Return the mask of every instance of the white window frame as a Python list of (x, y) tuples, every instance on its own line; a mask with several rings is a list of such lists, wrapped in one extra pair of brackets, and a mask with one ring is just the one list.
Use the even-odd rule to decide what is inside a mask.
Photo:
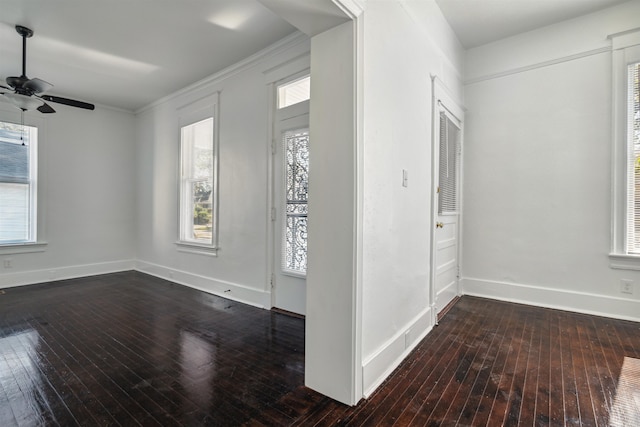
[[(178, 135), (178, 217), (177, 232), (178, 238), (176, 242), (178, 251), (212, 256), (216, 256), (219, 249), (218, 241), (219, 229), (218, 231), (219, 215), (218, 201), (219, 197), (218, 185), (219, 163), (219, 93), (216, 92), (178, 109), (179, 124)], [(185, 195), (183, 174), (182, 133), (183, 128), (210, 118), (213, 119), (213, 137), (211, 142), (213, 151), (212, 198), (212, 238), (211, 243), (205, 243), (183, 238), (183, 223), (188, 220), (192, 221), (191, 217), (185, 220), (184, 215), (185, 205), (184, 201)]]
[(14, 108), (5, 110), (3, 105), (0, 109), (0, 121), (18, 124), (22, 124), (37, 128), (37, 146), (35, 156), (36, 169), (32, 189), (33, 194), (32, 205), (34, 210), (32, 228), (32, 237), (29, 241), (9, 242), (0, 244), (0, 255), (5, 255), (41, 252), (45, 251), (47, 243), (44, 239), (45, 233), (44, 220), (45, 204), (45, 181), (37, 177), (46, 176), (45, 163), (46, 155), (45, 156), (46, 139), (46, 120), (34, 117), (29, 113), (22, 114)]
[(628, 105), (628, 65), (640, 62), (640, 28), (608, 36), (612, 43), (612, 121), (613, 141), (612, 164), (612, 213), (611, 236), (611, 251), (609, 255), (610, 267), (616, 269), (640, 270), (640, 255), (627, 253), (627, 193), (628, 153), (627, 137), (628, 123), (627, 113)]

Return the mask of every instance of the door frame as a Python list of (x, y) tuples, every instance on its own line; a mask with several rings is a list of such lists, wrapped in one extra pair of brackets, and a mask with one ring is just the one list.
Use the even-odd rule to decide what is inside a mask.
[(464, 152), (463, 148), (464, 136), (464, 109), (455, 99), (441, 79), (435, 75), (431, 75), (432, 87), (432, 136), (431, 140), (432, 158), (432, 169), (430, 247), (429, 300), (433, 326), (438, 324), (437, 319), (436, 263), (437, 244), (436, 235), (436, 224), (438, 217), (439, 154), (439, 123), (440, 113), (444, 111), (448, 115), (454, 117), (459, 123), (460, 154), (458, 174), (458, 186), (459, 208), (457, 228), (457, 270), (458, 278), (456, 285), (458, 296), (462, 295), (462, 290), (460, 286), (460, 276), (462, 261), (462, 251), (463, 243), (462, 239), (463, 217), (462, 213), (463, 209), (463, 166)]

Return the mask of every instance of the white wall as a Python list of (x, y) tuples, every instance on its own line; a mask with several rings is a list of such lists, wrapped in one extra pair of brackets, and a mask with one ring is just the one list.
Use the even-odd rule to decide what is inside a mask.
[(357, 348), (359, 344), (355, 326), (357, 313), (355, 296), (355, 200), (356, 196), (355, 167), (356, 160), (355, 121), (355, 55), (355, 23), (347, 22), (312, 38), (311, 51), (311, 72), (309, 204), (309, 237), (307, 283), (305, 359), (305, 385), (344, 403), (354, 404), (360, 399), (355, 382), (358, 374)]
[[(434, 2), (392, 2), (367, 1), (364, 16), (364, 64), (362, 77), (364, 86), (364, 175), (362, 348), (364, 393), (369, 394), (377, 386), (428, 331), (432, 325), (429, 295), (429, 280), (431, 213), (431, 177), (432, 109), (431, 75), (437, 75), (455, 96), (461, 93), (460, 71), (462, 67), (462, 49)], [(408, 187), (402, 187), (402, 169), (408, 170)]]
[[(640, 319), (640, 273), (609, 268), (611, 216), (611, 66), (608, 35), (635, 27), (640, 13), (640, 2), (630, 2), (613, 8), (467, 51), (465, 98), (466, 108), (464, 184), (463, 285), (464, 293), (625, 318)], [(620, 293), (620, 279), (636, 280), (636, 294), (632, 296)]]
[[(308, 54), (309, 44), (307, 37), (298, 36), (293, 41), (251, 58), (221, 73), (156, 103), (138, 114), (136, 138), (138, 155), (137, 170), (138, 217), (137, 240), (137, 265), (139, 270), (257, 306), (271, 307), (270, 290), (268, 286), (268, 232), (268, 177), (270, 109), (265, 72), (300, 55)], [(214, 92), (220, 92), (219, 109), (219, 246), (218, 257), (177, 251), (176, 243), (178, 235), (178, 192), (179, 133), (177, 109)]]
[[(48, 243), (42, 252), (15, 254), (8, 248), (0, 249), (0, 259), (11, 259), (13, 268), (0, 268), (0, 287), (12, 286), (130, 269), (134, 267), (135, 215), (135, 118), (133, 114), (98, 106), (94, 112), (53, 104), (57, 112), (51, 116), (29, 111), (25, 116), (26, 123), (35, 120), (41, 127), (39, 134), (39, 193), (43, 201), (38, 208), (43, 221), (38, 238)], [(19, 122), (19, 115), (13, 107), (3, 104), (0, 108), (0, 117)]]

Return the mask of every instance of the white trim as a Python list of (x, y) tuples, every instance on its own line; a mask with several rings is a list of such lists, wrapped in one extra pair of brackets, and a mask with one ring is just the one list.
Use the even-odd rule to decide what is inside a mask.
[(625, 254), (611, 253), (609, 256), (609, 264), (610, 268), (614, 269), (631, 270), (636, 270), (640, 271), (640, 255), (629, 255)]
[(636, 45), (640, 44), (640, 27), (639, 27), (625, 31), (611, 34), (606, 38), (612, 40), (612, 49), (622, 49)]
[(205, 78), (173, 93), (157, 100), (135, 111), (135, 114), (139, 114), (174, 99), (184, 95), (188, 95), (199, 90), (206, 89), (210, 85), (216, 84), (245, 71), (256, 65), (261, 60), (269, 58), (287, 50), (301, 43), (309, 40), (309, 36), (297, 31), (251, 56), (250, 56), (219, 72)]
[(293, 58), (263, 72), (266, 84), (274, 83), (279, 84), (289, 79), (293, 79), (294, 77), (299, 75), (301, 76), (310, 74), (310, 51), (307, 51)]
[(141, 260), (135, 261), (135, 270), (182, 285), (225, 298), (261, 308), (270, 308), (271, 297), (270, 292), (223, 280), (201, 275), (195, 274), (185, 271)]
[(61, 267), (55, 267), (47, 269), (24, 271), (6, 274), (0, 274), (0, 288), (4, 288), (34, 284), (83, 277), (133, 270), (135, 264), (135, 260), (121, 260), (116, 261)]
[(352, 289), (352, 321), (351, 326), (353, 339), (351, 347), (353, 371), (352, 401), (356, 403), (364, 396), (364, 369), (360, 369), (363, 358), (362, 352), (363, 334), (363, 278), (364, 264), (363, 245), (364, 237), (364, 165), (365, 161), (364, 146), (364, 82), (362, 77), (364, 73), (364, 21), (363, 17), (364, 5), (360, 0), (340, 0), (343, 8), (349, 8), (354, 26), (354, 91), (353, 95), (354, 105), (354, 155), (355, 161), (353, 178), (355, 183), (354, 196), (353, 264)]
[(204, 245), (200, 244), (187, 242), (183, 241), (176, 241), (175, 243), (178, 252), (196, 254), (208, 256), (217, 257), (217, 253), (220, 248), (208, 245)]
[(636, 300), (589, 293), (555, 289), (531, 285), (470, 278), (464, 278), (460, 280), (464, 294), (536, 306), (620, 319), (634, 321), (640, 321), (640, 300)]
[(332, 0), (335, 5), (340, 8), (342, 12), (352, 20), (356, 21), (364, 11), (364, 0)]
[(30, 253), (45, 252), (47, 247), (48, 243), (43, 241), (37, 241), (39, 242), (20, 243), (0, 245), (0, 255), (20, 254), (25, 253)]
[(611, 52), (611, 46), (606, 46), (569, 55), (520, 67), (518, 67), (503, 71), (489, 74), (464, 80), (463, 84), (468, 85), (521, 73), (566, 62), (572, 61), (590, 56)]
[(404, 328), (387, 341), (376, 351), (365, 359), (362, 366), (363, 392), (365, 398), (370, 396), (397, 367), (417, 345), (432, 329), (433, 324), (431, 320), (432, 314), (431, 308), (427, 307), (420, 313)]

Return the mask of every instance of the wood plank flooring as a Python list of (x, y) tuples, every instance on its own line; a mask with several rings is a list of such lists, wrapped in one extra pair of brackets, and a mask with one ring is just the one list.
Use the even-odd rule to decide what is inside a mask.
[[(136, 272), (128, 272), (8, 289), (0, 294), (0, 426), (60, 425), (223, 426), (404, 426), (413, 425), (436, 426), (609, 426), (611, 407), (622, 400), (618, 388), (624, 357), (640, 359), (640, 324), (464, 296), (373, 395), (355, 407), (345, 406), (304, 387), (304, 320), (240, 304)], [(634, 389), (633, 380), (626, 380), (626, 389)]]

